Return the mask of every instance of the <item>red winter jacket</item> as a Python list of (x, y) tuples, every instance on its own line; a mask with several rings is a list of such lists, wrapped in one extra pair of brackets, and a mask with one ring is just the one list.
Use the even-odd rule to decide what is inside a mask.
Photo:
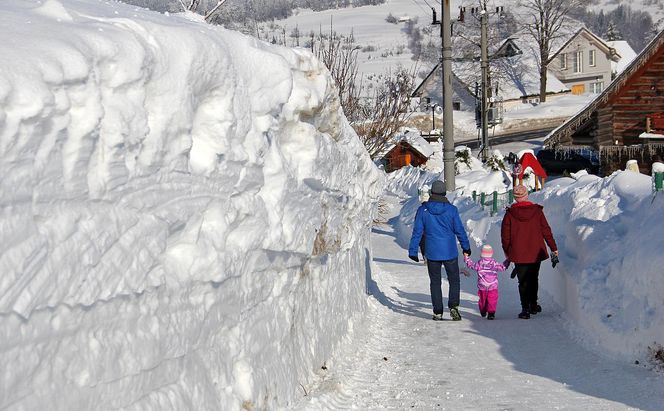
[(544, 215), (542, 206), (525, 201), (514, 204), (508, 208), (502, 222), (501, 231), (502, 247), (507, 258), (514, 263), (531, 263), (543, 261), (549, 257), (545, 245), (545, 240), (552, 251), (556, 251), (557, 247), (550, 227)]

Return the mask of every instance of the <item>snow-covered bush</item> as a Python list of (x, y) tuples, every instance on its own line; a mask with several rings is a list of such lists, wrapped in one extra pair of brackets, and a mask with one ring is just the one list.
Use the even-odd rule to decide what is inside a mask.
[(485, 166), (492, 171), (506, 171), (507, 169), (502, 153), (498, 150), (494, 150), (487, 160)]

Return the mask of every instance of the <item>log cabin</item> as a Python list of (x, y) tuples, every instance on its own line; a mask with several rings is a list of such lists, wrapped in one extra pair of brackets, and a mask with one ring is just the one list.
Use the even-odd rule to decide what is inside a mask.
[(426, 163), (433, 154), (434, 150), (430, 144), (416, 132), (412, 131), (406, 131), (405, 133), (395, 136), (385, 150), (383, 155), (380, 156), (386, 172), (394, 171), (406, 166), (418, 167)]

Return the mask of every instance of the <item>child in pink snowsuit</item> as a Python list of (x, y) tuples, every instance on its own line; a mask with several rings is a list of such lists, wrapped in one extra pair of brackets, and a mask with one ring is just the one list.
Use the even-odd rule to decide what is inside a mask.
[(476, 264), (469, 256), (464, 256), (464, 261), (468, 267), (478, 272), (478, 283), (479, 309), (482, 317), (488, 316), (489, 321), (495, 319), (495, 314), (499, 295), (498, 286), (498, 278), (497, 273), (505, 271), (509, 265), (508, 260), (501, 264), (492, 258), (493, 252), (492, 248), (489, 244), (482, 246), (481, 254), (481, 258)]

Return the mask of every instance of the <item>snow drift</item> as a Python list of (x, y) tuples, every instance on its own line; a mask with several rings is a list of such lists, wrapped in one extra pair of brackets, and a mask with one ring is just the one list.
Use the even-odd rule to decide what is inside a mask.
[(25, 1), (13, 0), (0, 3), (0, 199), (0, 409), (239, 409), (288, 403), (352, 325), (352, 316), (365, 308), (364, 285), (372, 207), (382, 188), (382, 179), (342, 114), (328, 71), (307, 52), (274, 47), (238, 34), (178, 16), (165, 16), (117, 3), (67, 0)]

